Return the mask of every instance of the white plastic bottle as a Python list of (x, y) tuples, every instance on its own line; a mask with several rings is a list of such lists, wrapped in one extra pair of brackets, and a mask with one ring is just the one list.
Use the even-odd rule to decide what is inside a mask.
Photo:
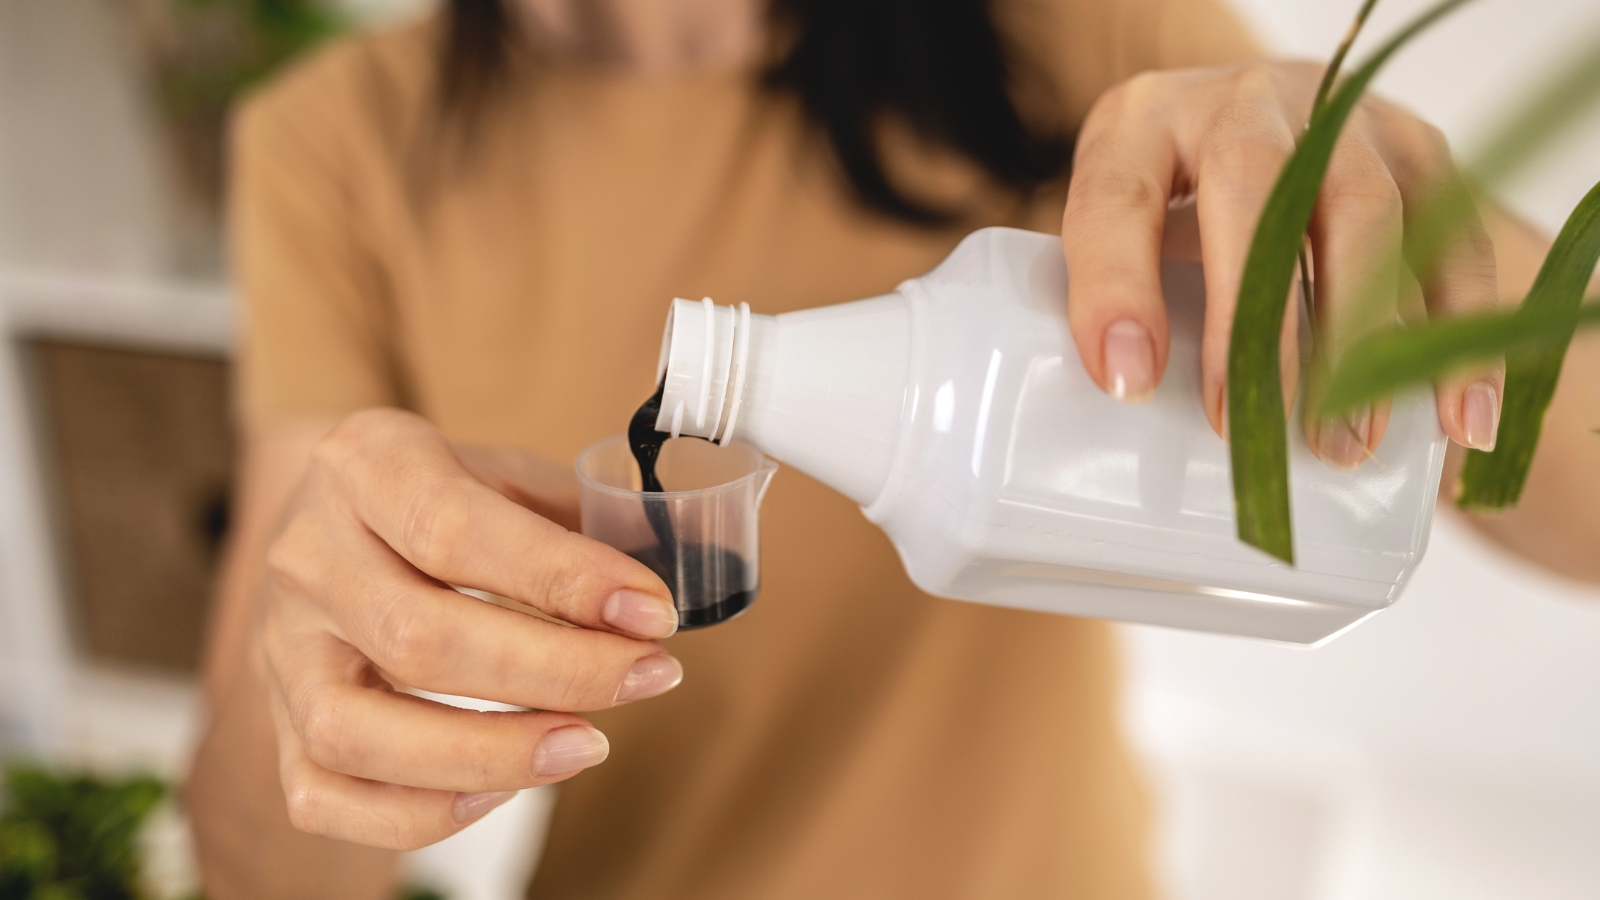
[(1377, 458), (1354, 472), (1338, 473), (1315, 459), (1292, 427), (1291, 488), (1298, 566), (1291, 568), (1236, 539), (1227, 446), (1207, 425), (1201, 406), (1199, 351), (1204, 295), (1199, 266), (1167, 261), (1162, 274), (1171, 323), (1171, 348), (1164, 378), (1150, 402), (1131, 407), (1106, 396), (1086, 375), (1060, 315), (1068, 284), (1057, 237), (992, 227), (972, 234), (934, 271), (880, 297), (772, 317), (702, 301), (674, 300), (664, 341), (661, 430), (725, 441), (737, 437), (851, 497), (892, 540), (912, 581), (933, 595), (1022, 608), (1310, 643), (1328, 638), (1394, 602), (1425, 550), (1444, 452), (1430, 391), (1399, 396)]

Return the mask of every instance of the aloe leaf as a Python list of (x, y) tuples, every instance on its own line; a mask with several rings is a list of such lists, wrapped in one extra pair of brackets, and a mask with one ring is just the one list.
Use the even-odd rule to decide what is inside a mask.
[(1569, 314), (1574, 324), (1548, 344), (1515, 348), (1507, 353), (1506, 382), (1495, 448), (1492, 452), (1469, 451), (1462, 473), (1457, 505), (1464, 509), (1491, 510), (1514, 505), (1521, 495), (1542, 428), (1543, 419), (1553, 396), (1584, 293), (1600, 259), (1600, 183), (1581, 200), (1560, 231), (1522, 307), (1532, 313)]
[(1345, 36), (1341, 41), (1325, 70), (1314, 98), (1310, 112), (1313, 117), (1323, 108), (1346, 58), (1376, 4), (1377, 0), (1364, 0)]
[(1493, 360), (1516, 349), (1550, 351), (1569, 338), (1575, 327), (1600, 325), (1600, 302), (1573, 310), (1530, 308), (1471, 314), (1372, 335), (1350, 346), (1332, 375), (1314, 415), (1324, 419), (1367, 405), (1408, 386), (1430, 382), (1457, 369)]
[[(1377, 0), (1365, 0), (1323, 72), (1311, 106), (1309, 117), (1314, 117), (1322, 110), (1342, 68), (1344, 61), (1376, 4)], [(1317, 339), (1317, 325), (1318, 319), (1315, 288), (1310, 272), (1309, 245), (1303, 243), (1298, 255), (1300, 285), (1313, 340)]]
[(1247, 256), (1232, 330), (1227, 379), (1228, 418), (1238, 535), (1242, 540), (1292, 564), (1293, 542), (1289, 502), (1287, 434), (1279, 365), (1279, 342), (1286, 302), (1297, 259), (1338, 134), (1374, 75), (1402, 45), (1468, 0), (1443, 0), (1407, 25), (1338, 85), (1324, 107), (1313, 116), (1303, 137), (1280, 174), (1262, 212)]

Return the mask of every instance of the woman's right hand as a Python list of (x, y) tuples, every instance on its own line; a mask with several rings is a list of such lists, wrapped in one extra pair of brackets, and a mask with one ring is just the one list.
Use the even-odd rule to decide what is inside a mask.
[[(279, 772), (291, 822), (302, 831), (373, 846), (407, 850), (443, 840), (523, 789), (562, 780), (607, 758), (607, 739), (576, 713), (659, 695), (680, 683), (682, 666), (653, 641), (675, 632), (677, 619), (666, 587), (649, 569), (610, 547), (573, 533), (489, 486), (499, 481), (480, 459), (469, 466), (434, 427), (419, 417), (391, 409), (352, 415), (320, 442), (270, 545), (254, 655), (268, 689), (278, 744)], [(543, 711), (475, 712), (403, 693), (405, 687), (503, 702)], [(459, 593), (450, 584), (478, 588), (532, 607), (560, 622), (547, 621)]]

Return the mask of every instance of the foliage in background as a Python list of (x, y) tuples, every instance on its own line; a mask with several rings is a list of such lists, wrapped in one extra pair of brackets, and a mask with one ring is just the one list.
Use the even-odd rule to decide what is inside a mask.
[[(164, 783), (148, 775), (111, 779), (81, 773), (65, 774), (34, 765), (16, 764), (6, 768), (0, 802), (0, 900), (150, 900), (141, 887), (142, 865), (138, 835), (151, 813), (169, 793)], [(431, 887), (411, 885), (400, 889), (396, 900), (449, 900), (446, 894)], [(198, 894), (186, 900), (204, 900)]]
[[(1493, 312), (1380, 332), (1354, 345), (1331, 374), (1329, 392), (1307, 414), (1323, 417), (1346, 412), (1398, 388), (1434, 379), (1467, 362), (1507, 354), (1510, 360), (1495, 452), (1470, 451), (1458, 500), (1465, 509), (1490, 510), (1516, 504), (1569, 341), (1579, 324), (1600, 320), (1594, 309), (1580, 306), (1600, 252), (1600, 185), (1568, 220), (1523, 307), (1514, 314)], [(1339, 132), (1378, 69), (1404, 44), (1466, 1), (1443, 0), (1407, 25), (1328, 95), (1321, 90), (1304, 136), (1283, 169), (1257, 223), (1241, 285), (1229, 357), (1227, 397), (1238, 537), (1293, 565), (1286, 423), (1278, 363), (1284, 304), (1298, 259), (1304, 277), (1303, 240)], [(1485, 156), (1488, 171), (1498, 179), (1514, 169), (1600, 94), (1600, 42), (1513, 119)], [(1463, 182), (1439, 186), (1431, 203), (1408, 213), (1408, 231), (1404, 256), (1415, 272), (1429, 272), (1470, 219), (1472, 196)], [(1339, 64), (1374, 2), (1367, 0), (1324, 78), (1324, 89), (1335, 81)], [(1356, 312), (1372, 301), (1358, 300)], [(1368, 295), (1384, 289), (1375, 282)]]
[(160, 109), (171, 126), (179, 161), (187, 183), (203, 203), (214, 209), (220, 197), (222, 180), (223, 134), (229, 104), (244, 91), (304, 51), (340, 31), (347, 24), (340, 14), (319, 0), (138, 0), (134, 7), (137, 23), (150, 55)]
[(143, 776), (107, 780), (87, 775), (63, 776), (34, 766), (15, 766), (6, 771), (0, 827), (0, 900), (140, 900), (140, 860), (135, 839), (141, 825), (167, 792), (159, 780)]

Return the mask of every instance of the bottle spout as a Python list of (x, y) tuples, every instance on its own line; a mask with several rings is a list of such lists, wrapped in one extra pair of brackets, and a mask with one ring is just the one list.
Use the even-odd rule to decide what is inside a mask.
[(676, 298), (670, 307), (658, 370), (663, 389), (662, 407), (655, 428), (676, 437), (693, 435), (723, 445), (734, 439), (746, 398), (752, 330), (771, 317), (752, 315), (747, 302), (736, 307), (715, 305), (709, 297), (697, 302)]
[(723, 444), (739, 439), (794, 467), (864, 505), (873, 502), (885, 482), (892, 461), (905, 404), (909, 373), (910, 321), (906, 299), (897, 293), (851, 303), (768, 316), (751, 313), (747, 304), (719, 306), (710, 301), (673, 300), (660, 360), (662, 404), (655, 428), (674, 436), (693, 436)]

